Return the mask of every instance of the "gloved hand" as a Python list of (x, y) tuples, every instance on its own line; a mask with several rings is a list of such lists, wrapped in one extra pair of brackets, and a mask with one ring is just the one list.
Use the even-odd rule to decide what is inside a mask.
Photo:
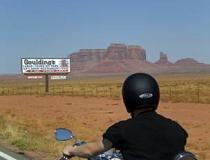
[(58, 160), (68, 160), (73, 156), (63, 154), (63, 156)]

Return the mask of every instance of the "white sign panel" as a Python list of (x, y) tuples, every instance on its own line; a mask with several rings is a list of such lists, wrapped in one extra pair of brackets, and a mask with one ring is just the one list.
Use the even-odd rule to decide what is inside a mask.
[(66, 80), (68, 78), (65, 76), (51, 76), (51, 79), (54, 80)]
[(48, 59), (42, 58), (22, 58), (21, 61), (22, 73), (25, 74), (66, 74), (70, 72), (70, 59), (68, 58), (59, 58), (61, 59), (54, 58)]

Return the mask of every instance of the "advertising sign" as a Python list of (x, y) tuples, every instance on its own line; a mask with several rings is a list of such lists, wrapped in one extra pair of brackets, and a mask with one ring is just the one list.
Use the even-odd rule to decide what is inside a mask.
[(47, 58), (49, 59), (41, 58), (23, 58), (21, 59), (21, 63), (22, 73), (25, 74), (60, 74), (66, 74), (70, 72), (70, 59), (68, 58)]
[(51, 80), (66, 80), (68, 78), (65, 76), (51, 76)]

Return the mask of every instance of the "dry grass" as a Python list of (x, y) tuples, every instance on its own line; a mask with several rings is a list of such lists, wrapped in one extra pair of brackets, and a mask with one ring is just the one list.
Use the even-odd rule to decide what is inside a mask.
[[(160, 85), (161, 97), (161, 101), (166, 102), (181, 102), (204, 103), (210, 103), (210, 75), (205, 74), (197, 75), (190, 74), (186, 75), (155, 75)], [(67, 95), (72, 96), (95, 97), (106, 97), (114, 99), (121, 99), (121, 93), (122, 83), (125, 77), (108, 77), (86, 78), (88, 79), (82, 78), (77, 78), (71, 79), (71, 76), (70, 79), (66, 81), (60, 80), (62, 81), (50, 81), (50, 90), (48, 94), (53, 95)], [(44, 80), (11, 80), (9, 81), (2, 81), (0, 84), (0, 95), (44, 95), (45, 91)]]
[[(52, 133), (45, 133), (44, 131), (40, 132), (34, 132), (33, 130), (33, 126), (37, 128), (37, 124), (31, 124), (30, 126), (30, 121), (28, 125), (21, 124), (21, 119), (12, 118), (10, 114), (5, 114), (0, 116), (0, 138), (6, 140), (6, 142), (18, 148), (23, 151), (25, 150), (40, 153), (49, 155), (47, 156), (53, 158), (59, 157), (59, 154), (60, 156), (64, 145), (54, 140), (53, 136), (52, 138)], [(52, 126), (52, 122), (50, 125)]]

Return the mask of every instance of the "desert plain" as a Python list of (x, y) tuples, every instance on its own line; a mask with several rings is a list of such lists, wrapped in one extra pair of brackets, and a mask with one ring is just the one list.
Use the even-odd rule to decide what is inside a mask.
[[(60, 127), (70, 128), (78, 138), (87, 141), (100, 137), (106, 129), (115, 122), (129, 118), (129, 115), (127, 114), (121, 99), (115, 100), (106, 98), (90, 97), (55, 96), (51, 96), (47, 95), (43, 96), (29, 95), (15, 95), (13, 96), (0, 96), (0, 111), (1, 125), (1, 132), (5, 126), (5, 131), (1, 133), (1, 138), (7, 141), (7, 145), (12, 144), (23, 150), (29, 151), (29, 153), (36, 159), (51, 159), (59, 156), (65, 143), (61, 142), (56, 142), (54, 139), (54, 129)], [(178, 122), (186, 129), (189, 134), (186, 149), (195, 153), (199, 160), (206, 160), (210, 159), (210, 123), (209, 119), (210, 115), (210, 104), (186, 103), (169, 103), (171, 102), (164, 103), (160, 102), (157, 112)], [(30, 137), (30, 140), (25, 139), (22, 137)], [(14, 132), (21, 132), (22, 136), (17, 133)], [(1, 123), (5, 122), (4, 125)]]

